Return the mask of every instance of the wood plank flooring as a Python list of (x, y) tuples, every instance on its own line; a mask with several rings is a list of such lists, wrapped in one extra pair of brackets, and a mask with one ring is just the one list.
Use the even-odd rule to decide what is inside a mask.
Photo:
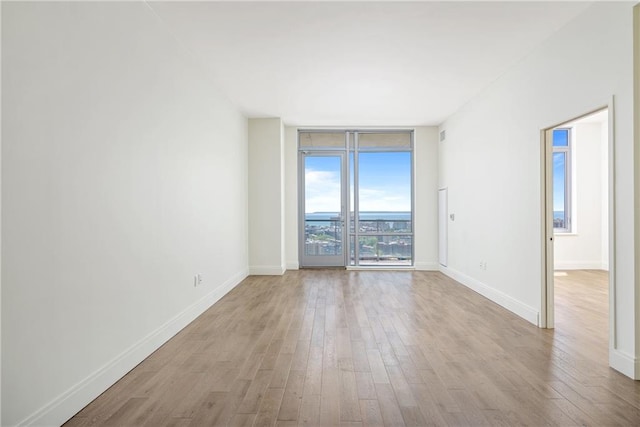
[(346, 426), (585, 425), (640, 425), (640, 385), (607, 367), (607, 296), (606, 273), (593, 271), (573, 272), (556, 279), (556, 330), (541, 330), (438, 272), (302, 270), (275, 276), (251, 276), (74, 417), (65, 426)]

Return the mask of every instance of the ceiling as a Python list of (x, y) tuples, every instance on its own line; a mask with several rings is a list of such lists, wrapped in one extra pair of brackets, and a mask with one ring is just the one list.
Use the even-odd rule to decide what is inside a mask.
[(173, 34), (203, 66), (216, 86), (248, 117), (281, 117), (287, 124), (312, 126), (437, 125), (459, 109), (467, 102), (588, 6), (589, 2), (260, 2), (159, 2), (149, 1), (149, 5)]

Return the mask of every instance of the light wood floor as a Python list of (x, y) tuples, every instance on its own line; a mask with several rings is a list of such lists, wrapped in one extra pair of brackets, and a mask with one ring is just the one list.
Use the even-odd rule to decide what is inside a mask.
[(66, 426), (110, 425), (187, 426), (229, 425), (280, 426), (313, 425), (324, 426), (525, 425), (640, 425), (640, 385), (607, 367), (607, 298), (606, 275), (599, 271), (572, 272), (556, 280), (556, 330), (541, 330), (437, 272), (301, 270), (288, 272), (282, 277), (250, 277), (68, 422)]

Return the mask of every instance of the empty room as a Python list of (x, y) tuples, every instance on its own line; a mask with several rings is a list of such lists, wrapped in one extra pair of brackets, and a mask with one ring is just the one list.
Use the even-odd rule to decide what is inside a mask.
[(636, 1), (519, 2), (135, 1), (1, 2), (1, 124), (0, 425), (5, 426), (313, 426), (640, 425), (640, 149), (640, 7)]

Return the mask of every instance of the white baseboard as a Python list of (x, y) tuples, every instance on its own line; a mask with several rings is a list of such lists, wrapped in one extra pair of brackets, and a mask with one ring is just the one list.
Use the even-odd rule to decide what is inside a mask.
[(424, 271), (439, 271), (440, 267), (439, 263), (435, 262), (415, 262), (414, 265), (415, 270)]
[(246, 270), (238, 273), (211, 292), (190, 306), (96, 371), (38, 410), (20, 422), (17, 426), (57, 426), (61, 425), (92, 401), (165, 343), (209, 308), (247, 277), (248, 273)]
[(635, 358), (623, 351), (614, 349), (610, 349), (609, 354), (609, 363), (610, 367), (635, 380), (640, 379), (640, 360)]
[(299, 270), (299, 263), (296, 261), (287, 261), (286, 264), (286, 269), (289, 270)]
[(539, 312), (535, 309), (526, 305), (506, 294), (462, 273), (448, 267), (440, 266), (440, 271), (455, 280), (503, 307), (535, 325), (539, 327)]
[(554, 263), (554, 269), (557, 270), (608, 270), (608, 265), (605, 266), (601, 261), (558, 261)]
[(284, 266), (249, 266), (249, 275), (283, 275), (286, 270)]

